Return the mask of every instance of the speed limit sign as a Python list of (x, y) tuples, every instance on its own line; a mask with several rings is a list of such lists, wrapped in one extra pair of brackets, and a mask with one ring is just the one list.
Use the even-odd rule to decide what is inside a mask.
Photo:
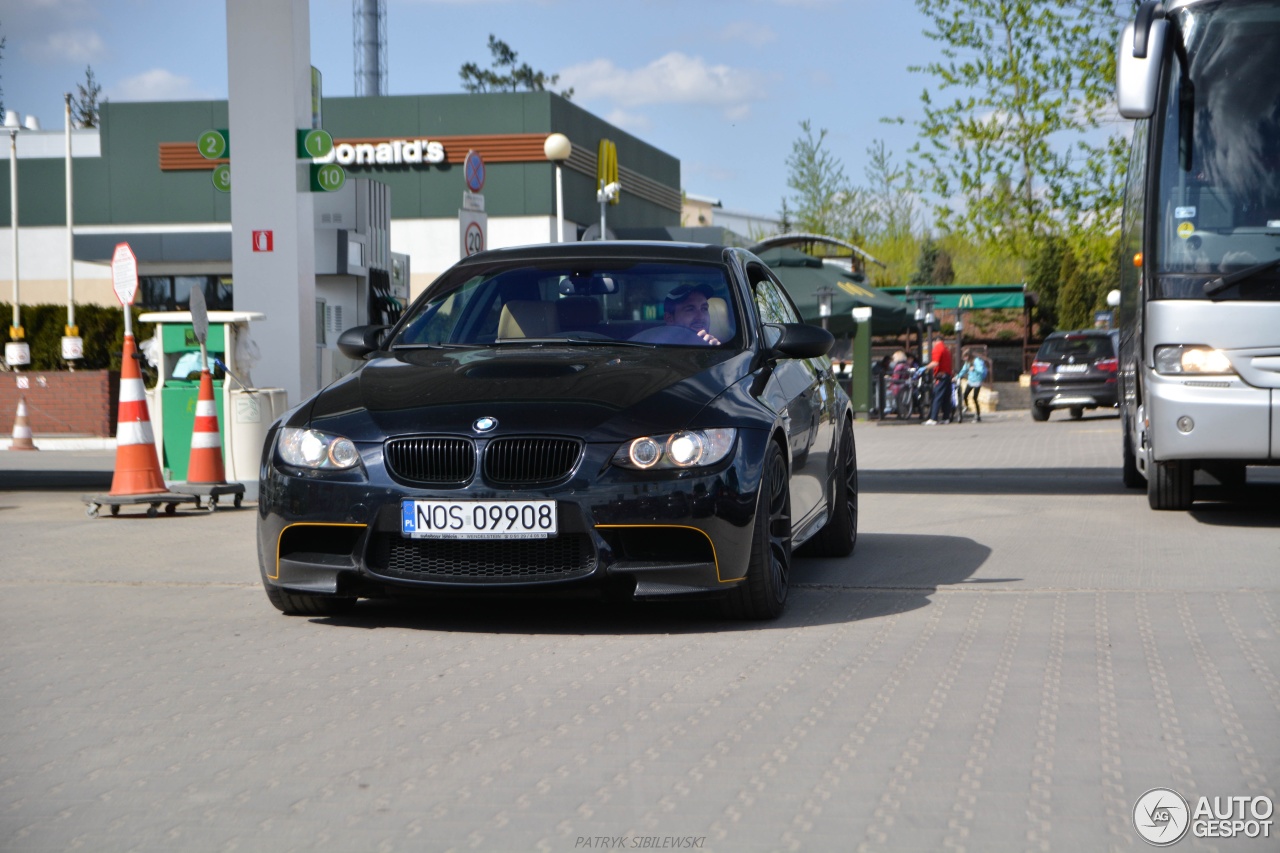
[(476, 254), (485, 250), (487, 242), (487, 213), (476, 211), (460, 210), (459, 214), (461, 245), (460, 249), (462, 258)]

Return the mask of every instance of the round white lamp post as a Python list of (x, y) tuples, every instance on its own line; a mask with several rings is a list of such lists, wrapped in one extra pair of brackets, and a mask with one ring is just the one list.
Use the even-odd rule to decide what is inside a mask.
[(563, 202), (562, 179), (562, 163), (569, 158), (572, 152), (572, 145), (570, 141), (564, 134), (555, 133), (548, 136), (544, 143), (544, 152), (547, 159), (555, 163), (556, 222), (556, 243), (563, 242)]

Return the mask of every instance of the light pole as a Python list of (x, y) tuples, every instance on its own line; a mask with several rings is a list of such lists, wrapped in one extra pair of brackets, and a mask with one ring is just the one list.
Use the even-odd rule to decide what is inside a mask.
[[(12, 367), (20, 367), (30, 364), (30, 346), (24, 341), (25, 333), (21, 325), (20, 308), (19, 257), (18, 188), (17, 147), (18, 126), (15, 118), (9, 129), (10, 141), (10, 172), (11, 218), (13, 271), (13, 294), (12, 321), (10, 331), (10, 340), (5, 347), (5, 360)], [(11, 125), (7, 119), (6, 124)]]
[(935, 318), (932, 312), (935, 301), (931, 294), (921, 292), (907, 293), (907, 298), (915, 303), (914, 318), (917, 324), (920, 358), (921, 365), (927, 363), (924, 350), (925, 346), (925, 332), (935, 323)]
[(563, 229), (564, 225), (563, 210), (562, 163), (572, 155), (572, 142), (563, 134), (555, 133), (548, 136), (544, 143), (544, 153), (549, 160), (555, 163), (556, 243), (563, 243)]
[(76, 360), (83, 358), (83, 340), (79, 337), (75, 319), (74, 294), (73, 171), (72, 134), (72, 94), (65, 93), (65, 155), (66, 220), (67, 224), (66, 242), (68, 271), (67, 276), (67, 321), (62, 342), (62, 358), (68, 362), (68, 368), (74, 372)]
[(824, 285), (817, 290), (815, 295), (817, 299), (819, 316), (821, 321), (821, 325), (824, 330), (828, 329), (828, 323), (832, 310), (832, 301), (836, 291), (831, 287)]

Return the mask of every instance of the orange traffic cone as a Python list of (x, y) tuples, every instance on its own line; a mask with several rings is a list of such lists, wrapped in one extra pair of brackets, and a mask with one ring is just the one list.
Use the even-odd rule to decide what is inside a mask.
[(210, 371), (203, 369), (201, 375), (187, 473), (187, 483), (210, 483), (217, 484), (225, 482), (225, 475), (215, 398)]
[(136, 347), (132, 334), (126, 334), (124, 338), (120, 385), (116, 462), (110, 495), (136, 495), (168, 492), (161, 471), (148, 411), (144, 385), (135, 355)]
[(28, 423), (25, 398), (20, 398), (18, 404), (17, 411), (12, 433), (12, 440), (9, 450), (39, 450), (33, 443), (31, 428)]

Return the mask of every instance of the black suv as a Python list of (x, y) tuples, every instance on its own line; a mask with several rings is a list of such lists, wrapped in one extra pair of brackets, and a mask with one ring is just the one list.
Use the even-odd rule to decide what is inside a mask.
[(1053, 409), (1069, 409), (1072, 419), (1079, 419), (1086, 409), (1118, 406), (1118, 332), (1103, 330), (1053, 332), (1042, 344), (1031, 367), (1030, 382), (1033, 420), (1047, 421)]

